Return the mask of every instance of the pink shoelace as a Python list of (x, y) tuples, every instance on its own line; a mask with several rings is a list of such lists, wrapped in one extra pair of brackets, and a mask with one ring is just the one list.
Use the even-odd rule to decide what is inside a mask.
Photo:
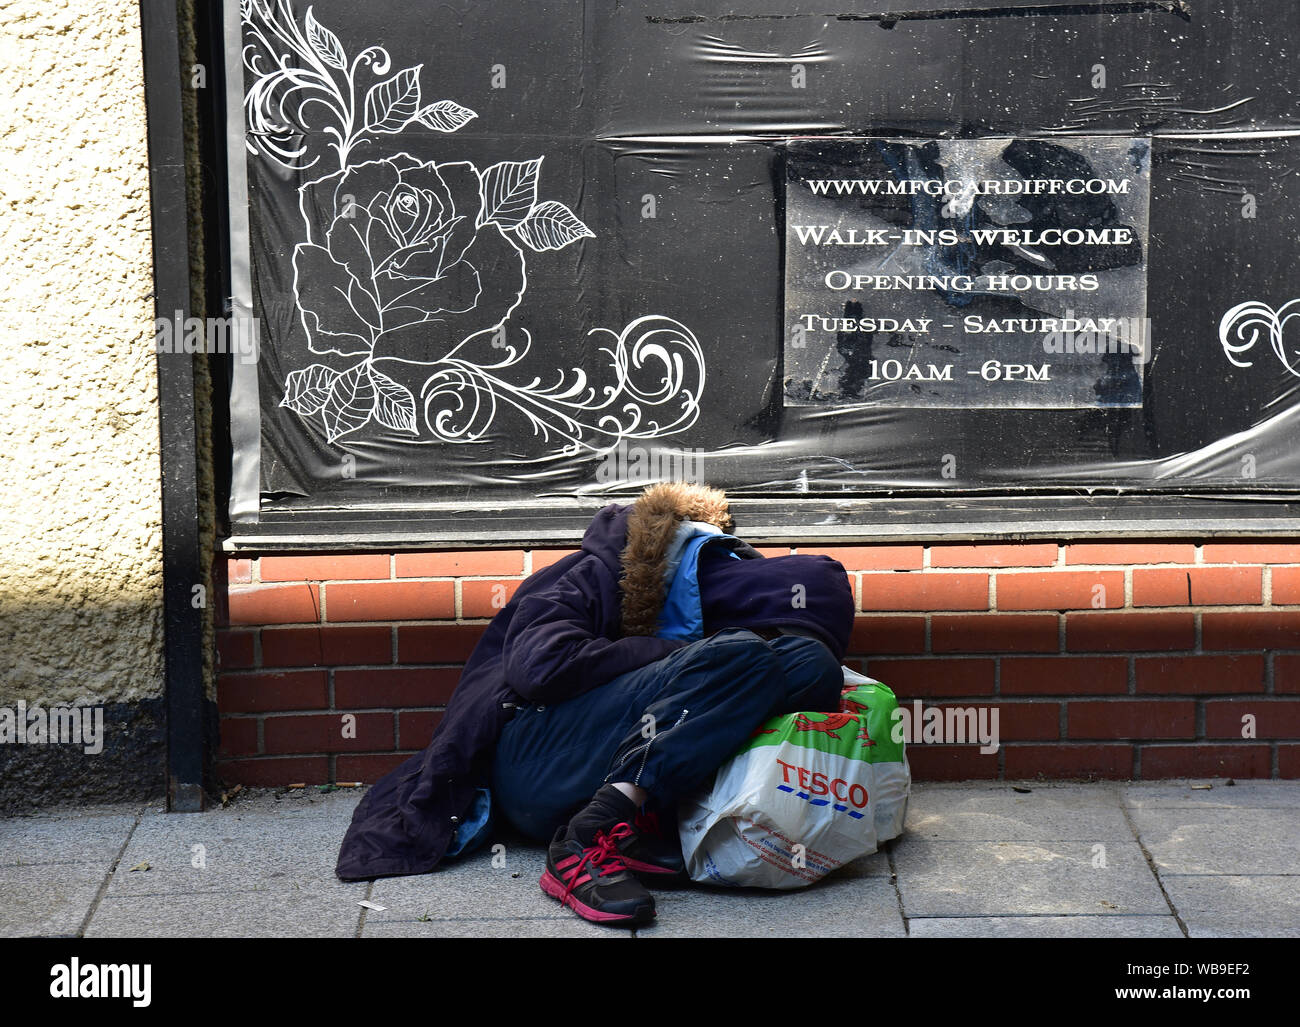
[[(570, 897), (580, 881), (584, 869), (592, 876), (603, 876), (627, 870), (627, 866), (617, 846), (619, 841), (635, 834), (632, 826), (626, 823), (619, 823), (608, 831), (597, 832), (592, 845), (584, 848), (582, 856), (569, 870), (560, 865), (556, 867), (562, 870), (566, 879), (565, 898)], [(598, 873), (592, 874), (591, 867), (599, 867)]]

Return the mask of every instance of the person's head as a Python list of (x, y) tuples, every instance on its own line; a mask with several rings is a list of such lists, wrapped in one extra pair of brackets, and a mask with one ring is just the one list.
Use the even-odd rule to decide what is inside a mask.
[(854, 596), (843, 565), (826, 556), (797, 555), (759, 559), (734, 559), (719, 550), (719, 555), (702, 557), (698, 568), (705, 633), (733, 626), (759, 631), (779, 630), (818, 637), (840, 661), (846, 654), (855, 614)]

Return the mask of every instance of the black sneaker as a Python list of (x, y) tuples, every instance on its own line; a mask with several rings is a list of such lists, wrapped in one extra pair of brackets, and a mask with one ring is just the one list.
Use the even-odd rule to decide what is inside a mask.
[(616, 789), (606, 785), (567, 825), (559, 830), (548, 849), (546, 868), (539, 882), (543, 891), (591, 922), (623, 926), (635, 926), (649, 922), (655, 915), (655, 904), (652, 896), (630, 871), (619, 846), (636, 835), (629, 821), (635, 814), (635, 804)]

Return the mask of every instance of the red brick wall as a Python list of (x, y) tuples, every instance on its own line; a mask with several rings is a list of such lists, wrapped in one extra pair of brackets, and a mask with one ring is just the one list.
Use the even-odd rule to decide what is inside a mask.
[[(860, 607), (849, 661), (892, 687), (901, 701), (998, 709), (1001, 749), (985, 756), (975, 746), (911, 745), (909, 755), (916, 779), (1053, 777), (1160, 778), (1185, 776), (1300, 777), (1300, 544), (1215, 542), (959, 544), (798, 547), (797, 552), (830, 554), (847, 567)], [(426, 744), (466, 659), (487, 623), (525, 576), (572, 550), (513, 550), (230, 558), (219, 639), (220, 772), (226, 781), (261, 785), (373, 780)], [(1253, 715), (1255, 738), (1242, 738), (1244, 714)], [(347, 714), (356, 717), (349, 738), (342, 727)]]

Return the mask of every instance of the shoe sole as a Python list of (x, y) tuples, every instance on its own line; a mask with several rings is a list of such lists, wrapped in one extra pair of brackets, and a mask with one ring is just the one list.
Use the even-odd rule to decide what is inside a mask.
[(640, 911), (630, 915), (599, 911), (578, 900), (573, 894), (565, 895), (565, 885), (548, 868), (539, 880), (539, 885), (544, 892), (572, 909), (581, 917), (592, 922), (604, 924), (616, 924), (632, 926), (648, 922), (655, 917), (655, 909)]

